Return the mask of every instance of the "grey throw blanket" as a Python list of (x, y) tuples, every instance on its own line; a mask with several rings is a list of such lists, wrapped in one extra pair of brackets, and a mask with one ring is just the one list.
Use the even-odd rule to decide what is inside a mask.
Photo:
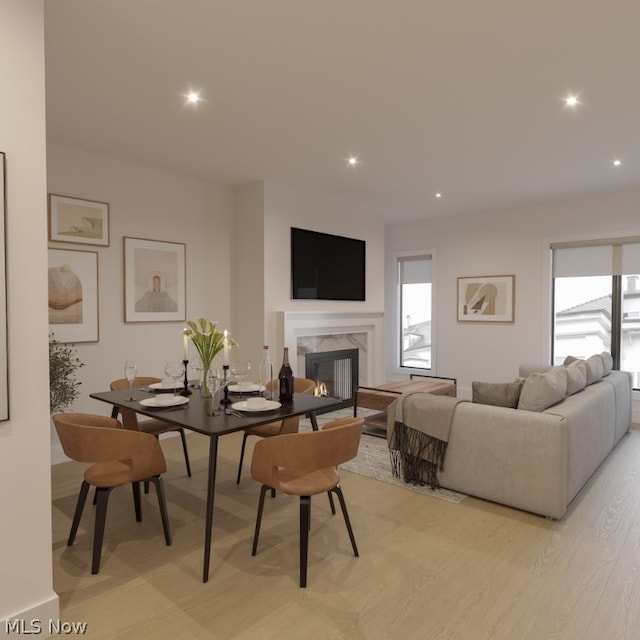
[(393, 474), (408, 483), (423, 485), (427, 484), (433, 488), (439, 487), (437, 472), (444, 470), (444, 461), (451, 424), (456, 405), (464, 400), (446, 396), (438, 396), (426, 393), (405, 394), (389, 406), (387, 418), (388, 422), (387, 436)]

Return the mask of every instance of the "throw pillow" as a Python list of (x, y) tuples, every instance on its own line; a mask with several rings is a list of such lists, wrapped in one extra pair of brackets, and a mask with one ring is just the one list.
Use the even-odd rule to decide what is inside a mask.
[(521, 392), (517, 409), (540, 412), (551, 406), (555, 405), (563, 399), (566, 394), (567, 388), (567, 372), (565, 367), (561, 366), (556, 366), (543, 373), (533, 373), (525, 379)]
[(603, 361), (604, 369), (603, 377), (609, 375), (611, 372), (613, 364), (613, 360), (611, 354), (608, 352), (602, 352), (601, 356)]
[(580, 360), (576, 360), (565, 367), (567, 372), (567, 395), (572, 395), (585, 388), (587, 381), (587, 366), (585, 362)]
[(567, 366), (568, 365), (580, 360), (580, 359), (577, 358), (573, 356), (570, 355), (566, 357), (563, 363), (563, 365)]
[(596, 354), (591, 356), (586, 360), (587, 370), (587, 385), (593, 384), (601, 379), (604, 373), (604, 363), (601, 354)]
[(523, 380), (515, 380), (514, 382), (506, 383), (480, 382), (472, 382), (472, 402), (496, 406), (513, 408), (517, 407), (521, 391)]

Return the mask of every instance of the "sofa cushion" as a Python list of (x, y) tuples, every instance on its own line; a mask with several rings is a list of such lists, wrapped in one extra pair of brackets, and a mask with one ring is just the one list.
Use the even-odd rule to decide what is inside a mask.
[(573, 356), (567, 356), (564, 361), (564, 366), (577, 362), (582, 361), (586, 363), (587, 367), (587, 386), (599, 381), (604, 375), (608, 375), (605, 372), (607, 365), (603, 356), (603, 354), (595, 354), (585, 360), (581, 360)]
[(585, 388), (587, 380), (587, 366), (585, 362), (580, 360), (576, 360), (565, 367), (567, 372), (567, 395), (572, 395)]
[(514, 380), (516, 381), (503, 383), (489, 382), (472, 382), (472, 402), (489, 405), (513, 408), (517, 408), (523, 382), (522, 378)]
[(521, 392), (517, 408), (523, 410), (540, 412), (558, 403), (565, 397), (567, 390), (567, 372), (565, 367), (561, 366), (556, 366), (543, 373), (533, 373), (525, 379)]
[(608, 375), (611, 373), (613, 365), (613, 358), (609, 352), (603, 352), (599, 355), (601, 355), (603, 362), (604, 368), (603, 377)]
[(603, 376), (605, 368), (601, 354), (596, 354), (591, 356), (586, 360), (587, 370), (587, 385), (589, 385), (599, 381)]

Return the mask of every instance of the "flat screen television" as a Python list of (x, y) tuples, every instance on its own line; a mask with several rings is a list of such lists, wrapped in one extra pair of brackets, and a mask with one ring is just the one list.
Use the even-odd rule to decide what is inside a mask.
[(291, 227), (291, 265), (292, 299), (338, 300), (357, 301), (365, 301), (366, 241)]

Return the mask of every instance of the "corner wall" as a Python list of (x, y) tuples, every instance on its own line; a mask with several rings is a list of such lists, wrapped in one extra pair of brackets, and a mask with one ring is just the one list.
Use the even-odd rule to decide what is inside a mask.
[(46, 189), (44, 36), (42, 0), (3, 0), (0, 11), (0, 150), (6, 153), (6, 218), (9, 379), (9, 420), (0, 424), (0, 512), (2, 520), (0, 534), (0, 636), (5, 634), (5, 618), (47, 619), (59, 616), (58, 596), (53, 592), (51, 549), (51, 500), (48, 383), (47, 315), (46, 309), (47, 283), (46, 240), (47, 236)]

